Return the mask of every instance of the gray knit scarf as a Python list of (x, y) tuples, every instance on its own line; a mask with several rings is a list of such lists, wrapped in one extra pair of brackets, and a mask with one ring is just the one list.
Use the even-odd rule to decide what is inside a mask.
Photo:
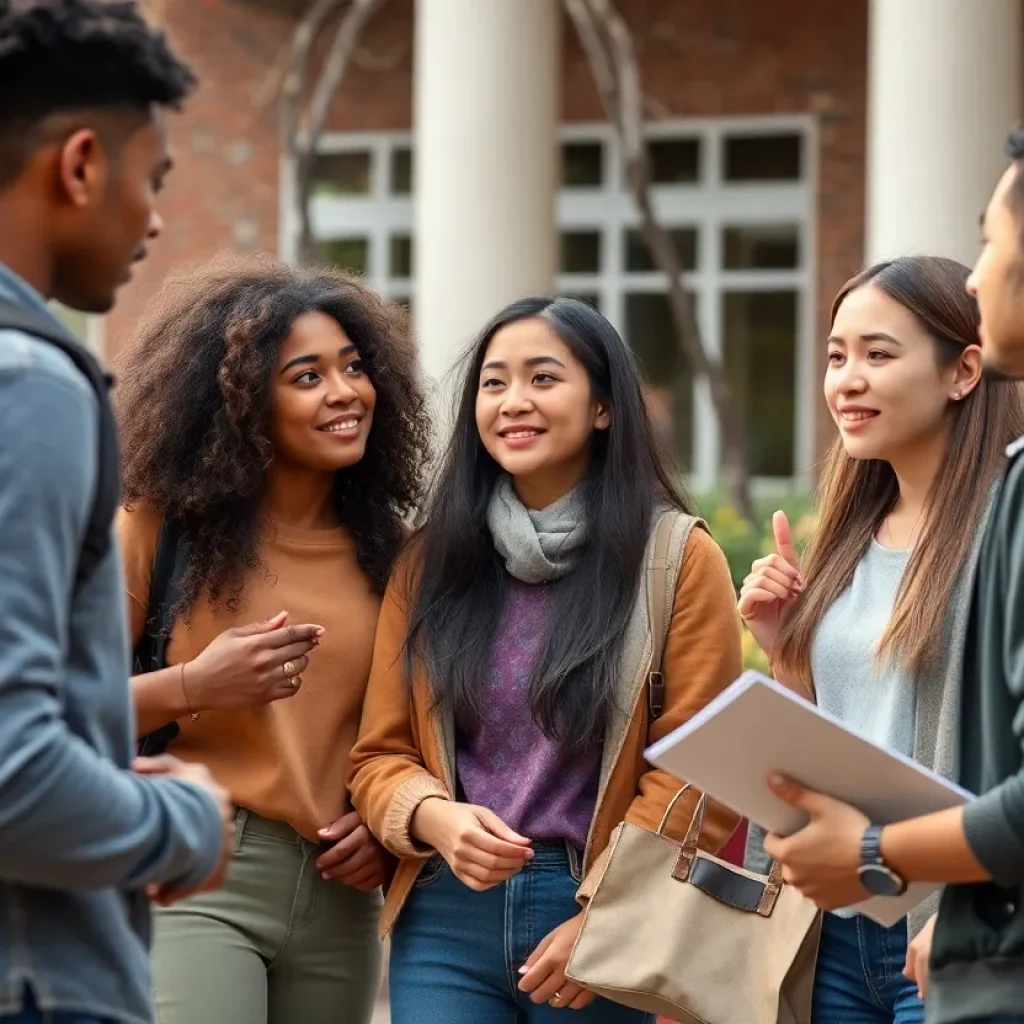
[(561, 578), (568, 572), (586, 539), (582, 502), (578, 489), (571, 492), (544, 509), (537, 511), (527, 509), (515, 494), (510, 476), (506, 475), (500, 478), (493, 491), (487, 513), (487, 523), (496, 549), (504, 560), (507, 571), (515, 578), (527, 584), (547, 583)]

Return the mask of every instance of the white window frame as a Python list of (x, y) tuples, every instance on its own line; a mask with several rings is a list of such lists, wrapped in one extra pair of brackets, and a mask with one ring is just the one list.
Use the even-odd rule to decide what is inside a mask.
[[(701, 180), (693, 185), (654, 186), (653, 200), (665, 226), (695, 226), (699, 233), (697, 270), (685, 276), (697, 299), (700, 330), (711, 355), (721, 359), (722, 327), (721, 296), (727, 291), (796, 291), (798, 295), (795, 371), (794, 452), (795, 477), (757, 480), (759, 491), (780, 492), (808, 487), (815, 458), (815, 421), (819, 390), (815, 360), (818, 146), (818, 129), (813, 117), (802, 115), (769, 115), (752, 117), (670, 119), (647, 125), (648, 138), (700, 138)], [(596, 188), (560, 188), (556, 200), (557, 231), (602, 231), (602, 267), (596, 275), (559, 275), (555, 286), (560, 293), (598, 294), (603, 312), (619, 331), (624, 331), (626, 292), (666, 292), (663, 274), (627, 272), (623, 266), (623, 232), (638, 223), (631, 196), (626, 192), (613, 129), (605, 122), (562, 125), (556, 141), (591, 141), (603, 143), (603, 184)], [(366, 237), (371, 245), (366, 282), (391, 297), (408, 297), (413, 282), (388, 276), (389, 239), (392, 234), (414, 234), (413, 195), (389, 195), (392, 150), (413, 146), (412, 132), (325, 133), (319, 145), (322, 152), (365, 151), (372, 152), (371, 191), (365, 196), (317, 198), (311, 211), (316, 236)], [(802, 177), (794, 182), (729, 183), (722, 180), (721, 156), (725, 136), (797, 132), (804, 138)], [(769, 225), (786, 222), (799, 225), (799, 263), (795, 269), (740, 271), (722, 269), (721, 238), (724, 227)], [(693, 406), (693, 484), (701, 490), (715, 486), (719, 475), (721, 441), (706, 382), (696, 381)], [(294, 200), (294, 177), (289, 159), (281, 159), (280, 256), (289, 261), (295, 259), (298, 229)]]

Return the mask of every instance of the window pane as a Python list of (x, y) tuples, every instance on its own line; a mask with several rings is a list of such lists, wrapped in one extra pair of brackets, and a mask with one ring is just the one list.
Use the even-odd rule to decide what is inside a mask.
[(410, 148), (403, 147), (393, 150), (391, 154), (391, 172), (390, 185), (391, 193), (397, 195), (406, 195), (411, 194), (413, 187), (413, 163), (412, 152)]
[(407, 278), (412, 276), (413, 258), (413, 243), (410, 235), (391, 235), (389, 242), (389, 276), (399, 278)]
[(799, 264), (799, 233), (796, 225), (761, 225), (728, 227), (724, 229), (723, 236), (724, 268), (731, 270), (781, 269), (797, 268)]
[(371, 194), (371, 153), (367, 151), (317, 154), (314, 162), (312, 195), (317, 196), (336, 196), (367, 195)]
[(366, 274), (369, 263), (369, 240), (365, 238), (353, 237), (349, 238), (338, 238), (321, 240), (319, 244), (320, 262), (359, 274)]
[(801, 177), (802, 153), (802, 135), (795, 133), (773, 135), (732, 137), (725, 140), (724, 176), (726, 181), (760, 181), (797, 180)]
[(562, 144), (562, 186), (568, 188), (588, 188), (601, 187), (603, 180), (603, 145), (599, 142), (571, 142)]
[(648, 142), (651, 165), (652, 180), (659, 184), (681, 184), (698, 182), (700, 178), (700, 139), (655, 139)]
[[(656, 269), (651, 259), (649, 252), (639, 229), (627, 229), (624, 233), (624, 249), (623, 262), (627, 271), (636, 272), (648, 272)], [(671, 229), (671, 234), (674, 239), (683, 270), (691, 271), (697, 268), (698, 229), (693, 227), (679, 227)]]
[(567, 231), (560, 234), (560, 271), (567, 274), (578, 273), (599, 273), (601, 268), (601, 233), (597, 231)]
[(796, 403), (795, 383), (796, 373), (797, 296), (795, 291), (756, 293), (733, 292), (724, 294), (724, 363), (734, 402), (739, 413), (751, 469), (755, 475), (786, 477), (793, 476)]
[(693, 378), (687, 362), (679, 347), (666, 296), (659, 293), (650, 294), (632, 293), (625, 296), (626, 339), (639, 361), (647, 386), (647, 396), (652, 413), (675, 453), (677, 461), (684, 470), (691, 469), (693, 444)]

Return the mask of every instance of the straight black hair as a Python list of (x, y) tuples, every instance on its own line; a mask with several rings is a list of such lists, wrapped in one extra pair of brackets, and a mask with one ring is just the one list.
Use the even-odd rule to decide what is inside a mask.
[(638, 594), (646, 546), (659, 504), (689, 511), (691, 505), (665, 453), (656, 442), (633, 355), (610, 323), (589, 305), (574, 299), (533, 297), (512, 303), (491, 320), (464, 358), (464, 373), (453, 436), (415, 542), (421, 560), (412, 592), (410, 625), (406, 648), (408, 669), (417, 661), (425, 671), (436, 707), (451, 711), (462, 727), (478, 719), (489, 657), (508, 589), (508, 577), (485, 520), (493, 489), (503, 471), (485, 449), (476, 427), (475, 410), (481, 367), (493, 337), (508, 325), (531, 318), (544, 320), (586, 370), (594, 398), (611, 406), (610, 427), (592, 432), (589, 466), (580, 487), (588, 533), (587, 543), (567, 576), (550, 585), (551, 607), (548, 632), (530, 686), (530, 704), (535, 721), (546, 735), (578, 751), (599, 742), (615, 703), (616, 685), (626, 628)]

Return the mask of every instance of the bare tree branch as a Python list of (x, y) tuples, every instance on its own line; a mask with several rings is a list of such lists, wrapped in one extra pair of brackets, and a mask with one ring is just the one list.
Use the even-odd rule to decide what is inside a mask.
[(310, 196), (317, 145), (326, 124), (330, 109), (365, 25), (384, 5), (388, 0), (351, 0), (339, 22), (309, 103), (309, 116), (305, 132), (294, 137), (296, 199), (301, 227), (300, 240), (300, 252), (303, 263), (312, 260), (314, 246), (310, 214)]
[(707, 381), (721, 435), (724, 474), (732, 498), (738, 510), (751, 521), (755, 516), (750, 490), (750, 475), (740, 420), (721, 364), (709, 355), (703, 343), (695, 314), (695, 302), (683, 279), (683, 267), (672, 234), (660, 224), (652, 200), (652, 180), (647, 145), (643, 129), (644, 101), (637, 58), (630, 29), (611, 0), (563, 0), (589, 61), (602, 102), (617, 134), (625, 169), (625, 177), (639, 215), (641, 233), (655, 266), (667, 276), (670, 314), (682, 350), (696, 375)]
[[(331, 15), (342, 6), (345, 0), (311, 0), (310, 7), (295, 29), (290, 46), (290, 54), (281, 84), (280, 151), (290, 156), (293, 166), (297, 164), (297, 150), (301, 125), (303, 98), (305, 94), (312, 48), (320, 29)], [(308, 229), (308, 213), (300, 212), (304, 235)]]

